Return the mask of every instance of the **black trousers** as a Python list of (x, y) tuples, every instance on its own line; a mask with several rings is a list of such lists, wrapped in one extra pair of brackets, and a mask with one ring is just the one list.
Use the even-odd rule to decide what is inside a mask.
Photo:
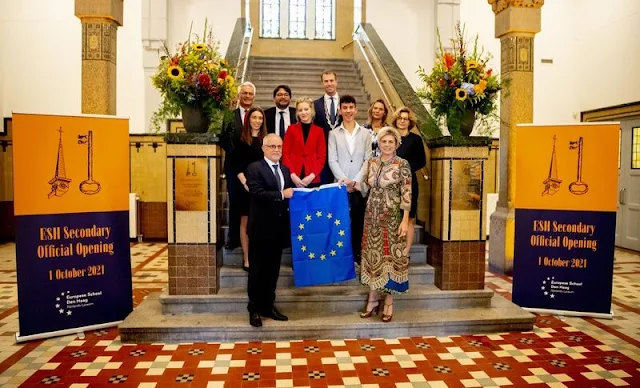
[(354, 260), (357, 264), (361, 262), (361, 251), (362, 239), (364, 224), (364, 219), (366, 203), (366, 200), (360, 192), (356, 191), (348, 194), (350, 209), (351, 227), (352, 245), (354, 256)]
[(280, 270), (282, 251), (282, 246), (279, 242), (282, 237), (270, 238), (268, 237), (275, 237), (267, 231), (260, 231), (265, 234), (261, 237), (259, 232), (251, 235), (249, 241), (249, 261), (248, 292), (249, 302), (247, 307), (249, 312), (264, 313), (270, 312), (274, 305), (275, 297), (275, 292)]

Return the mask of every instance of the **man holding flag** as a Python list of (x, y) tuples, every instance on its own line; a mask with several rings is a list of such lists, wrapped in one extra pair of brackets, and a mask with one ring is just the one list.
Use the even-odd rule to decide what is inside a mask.
[(262, 327), (261, 317), (268, 317), (275, 320), (286, 321), (288, 317), (279, 312), (274, 305), (276, 286), (280, 270), (282, 250), (290, 236), (289, 229), (289, 200), (293, 195), (293, 185), (290, 170), (285, 166), (280, 164), (282, 153), (282, 140), (277, 134), (268, 134), (263, 140), (264, 159), (250, 164), (245, 173), (250, 194), (250, 206), (248, 223), (249, 247), (248, 307), (250, 324), (255, 327)]

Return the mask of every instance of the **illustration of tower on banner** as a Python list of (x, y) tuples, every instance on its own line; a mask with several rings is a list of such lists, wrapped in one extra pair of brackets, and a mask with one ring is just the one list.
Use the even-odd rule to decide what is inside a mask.
[(543, 182), (545, 188), (542, 195), (552, 195), (559, 191), (562, 180), (558, 179), (557, 165), (556, 146), (556, 137), (554, 134), (553, 141), (553, 148), (549, 170), (548, 178)]
[(66, 177), (66, 171), (65, 167), (63, 146), (62, 137), (62, 128), (60, 127), (58, 131), (59, 133), (59, 139), (56, 165), (54, 177), (47, 183), (51, 185), (51, 191), (48, 195), (48, 199), (54, 196), (62, 197), (69, 189), (69, 185), (72, 180)]

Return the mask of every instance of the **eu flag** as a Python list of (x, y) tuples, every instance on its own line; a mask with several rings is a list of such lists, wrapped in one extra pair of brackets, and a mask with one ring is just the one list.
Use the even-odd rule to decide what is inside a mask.
[(328, 184), (315, 189), (295, 189), (294, 195), (289, 202), (291, 227), (292, 259), (295, 286), (299, 287), (339, 282), (355, 278), (355, 272), (351, 238), (349, 207), (346, 186), (339, 184)]

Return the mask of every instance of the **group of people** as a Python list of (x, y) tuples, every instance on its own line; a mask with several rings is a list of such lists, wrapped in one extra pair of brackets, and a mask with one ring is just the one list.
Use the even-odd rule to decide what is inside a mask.
[(367, 304), (360, 317), (367, 318), (382, 311), (382, 321), (389, 322), (393, 314), (393, 295), (408, 292), (409, 253), (413, 240), (418, 191), (416, 172), (426, 166), (426, 155), (421, 137), (410, 130), (416, 125), (415, 114), (404, 106), (391, 115), (384, 100), (375, 100), (368, 110), (369, 122), (361, 126), (355, 119), (358, 109), (355, 97), (337, 94), (338, 81), (336, 72), (326, 71), (320, 75), (325, 94), (316, 100), (306, 97), (298, 98), (294, 106), (290, 106), (293, 95), (289, 85), (277, 85), (273, 92), (275, 106), (265, 110), (253, 105), (256, 89), (252, 83), (244, 82), (239, 89), (239, 106), (234, 112), (236, 121), (224, 132), (232, 134), (231, 141), (223, 143), (226, 152), (225, 169), (230, 204), (229, 231), (226, 248), (243, 247), (243, 269), (248, 272), (249, 319), (251, 326), (262, 326), (261, 316), (283, 321), (289, 319), (274, 306), (276, 285), (279, 274), (282, 249), (290, 244), (288, 201), (294, 194), (293, 188), (311, 188), (334, 182), (345, 184), (349, 197), (352, 243), (355, 264), (360, 267), (360, 280), (370, 289)]

